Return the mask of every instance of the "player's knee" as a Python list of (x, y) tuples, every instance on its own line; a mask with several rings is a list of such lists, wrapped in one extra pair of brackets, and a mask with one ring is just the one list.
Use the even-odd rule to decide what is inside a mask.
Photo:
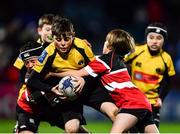
[(117, 113), (118, 115), (119, 108), (114, 104), (110, 102), (106, 102), (102, 104), (101, 107), (101, 111), (104, 112), (113, 122), (115, 120)]
[(69, 121), (65, 124), (65, 132), (68, 133), (77, 133), (78, 132), (80, 127), (80, 123), (78, 119), (73, 119)]
[(109, 115), (112, 121), (114, 121), (119, 111), (119, 108), (116, 107), (112, 107), (112, 108)]

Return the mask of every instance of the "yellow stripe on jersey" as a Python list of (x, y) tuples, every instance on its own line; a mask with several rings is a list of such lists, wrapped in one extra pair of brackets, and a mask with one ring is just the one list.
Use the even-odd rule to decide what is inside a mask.
[(20, 70), (21, 70), (24, 65), (24, 63), (22, 59), (18, 57), (14, 63), (13, 66)]
[[(144, 92), (149, 100), (150, 100), (151, 104), (155, 104), (155, 100), (158, 96), (159, 98), (158, 92), (158, 88), (160, 85), (160, 83), (164, 77), (163, 74), (165, 70), (165, 63), (166, 63), (168, 71), (168, 75), (171, 76), (175, 75), (175, 71), (173, 63), (171, 58), (169, 54), (163, 51), (161, 51), (159, 55), (153, 56), (150, 54), (148, 48), (146, 43), (145, 45), (137, 46), (136, 45), (135, 52), (133, 53), (129, 56), (125, 57), (125, 61), (129, 61), (129, 60), (133, 59), (131, 65), (132, 65), (131, 70), (131, 75), (133, 83), (143, 92)], [(137, 55), (138, 55), (134, 60), (133, 58)], [(163, 61), (164, 59), (164, 63)]]
[(27, 90), (26, 84), (23, 84), (19, 91), (17, 102), (21, 97), (22, 95), (25, 91), (26, 90)]
[[(58, 72), (72, 70), (72, 69), (75, 70), (83, 68), (85, 65), (84, 58), (78, 50), (73, 47), (72, 47), (68, 55), (67, 59), (63, 59), (57, 52), (51, 67), (52, 65), (52, 69), (54, 72)], [(55, 50), (55, 45), (53, 41), (46, 49), (45, 49), (41, 55), (38, 60), (39, 61), (37, 65), (32, 68), (35, 70), (35, 71), (40, 73), (43, 69), (45, 65), (46, 64), (49, 57), (53, 55)], [(74, 44), (78, 47), (84, 49), (85, 53), (89, 59), (89, 60), (93, 60), (95, 58), (93, 53), (90, 47), (82, 40), (78, 38), (75, 38), (74, 40)]]

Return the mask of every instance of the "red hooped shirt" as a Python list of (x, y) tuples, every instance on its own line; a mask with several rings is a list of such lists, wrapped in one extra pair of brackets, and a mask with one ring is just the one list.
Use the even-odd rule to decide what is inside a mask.
[(116, 104), (119, 108), (134, 109), (147, 109), (151, 111), (151, 106), (148, 100), (144, 94), (131, 82), (131, 79), (127, 69), (124, 63), (121, 58), (117, 55), (113, 53), (108, 53), (110, 54), (103, 55), (99, 57), (96, 57), (96, 59), (90, 62), (85, 68), (85, 69), (91, 76), (96, 77), (97, 75), (101, 75), (101, 81), (106, 90), (108, 90), (110, 93)]

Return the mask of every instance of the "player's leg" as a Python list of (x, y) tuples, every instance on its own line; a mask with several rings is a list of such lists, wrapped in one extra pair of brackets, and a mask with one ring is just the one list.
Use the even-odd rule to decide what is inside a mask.
[(66, 133), (79, 133), (77, 132), (83, 133), (87, 133), (87, 131), (82, 126), (82, 125), (86, 125), (86, 122), (84, 117), (83, 116), (83, 105), (77, 101), (76, 100), (74, 101), (67, 101), (63, 103), (57, 105), (57, 108), (56, 106), (54, 110), (53, 108), (55, 119), (53, 122), (55, 123), (56, 127), (57, 126), (64, 129)]
[(37, 133), (39, 124), (39, 120), (33, 116), (33, 114), (28, 113), (23, 110), (18, 106), (17, 107), (17, 116), (18, 126), (17, 131), (18, 129), (18, 133), (29, 133), (27, 134), (33, 133)]
[(144, 131), (144, 133), (159, 133), (159, 131), (156, 125), (155, 124), (152, 124), (145, 126)]
[[(16, 121), (16, 123), (13, 129), (13, 134), (18, 133), (18, 121)], [(16, 118), (16, 120), (17, 120), (17, 119)]]
[(81, 125), (79, 130), (78, 133), (91, 133), (85, 126)]
[(77, 133), (79, 131), (80, 127), (80, 121), (77, 119), (73, 119), (68, 121), (65, 123), (64, 129), (65, 127), (65, 132), (68, 133)]
[(112, 127), (110, 133), (122, 133), (127, 131), (128, 130), (138, 122), (138, 118), (135, 116), (131, 114), (127, 113), (118, 113), (118, 115), (117, 115)]
[(117, 114), (118, 114), (119, 110), (115, 104), (111, 102), (103, 102), (100, 107), (100, 111), (105, 114), (110, 118), (113, 123), (115, 119)]
[(119, 109), (117, 107), (114, 103), (113, 99), (111, 97), (104, 87), (102, 86), (100, 81), (97, 79), (96, 79), (89, 77), (84, 77), (84, 78), (86, 82), (82, 93), (79, 100), (81, 102), (85, 105), (89, 106), (101, 112), (107, 116), (111, 121), (115, 121), (114, 120), (117, 114)]
[(143, 117), (141, 121), (140, 122), (139, 126), (144, 126), (144, 128), (142, 129), (140, 128), (141, 131), (139, 132), (148, 133), (159, 133), (159, 131), (155, 123), (154, 122), (153, 116), (152, 112), (145, 110), (147, 111), (143, 113), (145, 113), (144, 116), (141, 117)]
[(161, 108), (157, 107), (152, 106), (152, 109), (153, 113), (152, 111), (153, 115), (154, 121), (157, 127), (158, 128), (159, 128), (160, 118), (160, 109)]

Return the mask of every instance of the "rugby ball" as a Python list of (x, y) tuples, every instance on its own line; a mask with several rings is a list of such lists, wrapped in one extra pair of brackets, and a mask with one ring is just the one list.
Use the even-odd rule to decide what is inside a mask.
[(77, 95), (74, 91), (74, 90), (76, 86), (76, 82), (73, 80), (76, 80), (76, 78), (72, 76), (66, 76), (62, 78), (59, 83), (59, 88), (60, 92), (62, 92), (64, 96), (68, 97), (68, 99), (73, 100), (77, 98)]

